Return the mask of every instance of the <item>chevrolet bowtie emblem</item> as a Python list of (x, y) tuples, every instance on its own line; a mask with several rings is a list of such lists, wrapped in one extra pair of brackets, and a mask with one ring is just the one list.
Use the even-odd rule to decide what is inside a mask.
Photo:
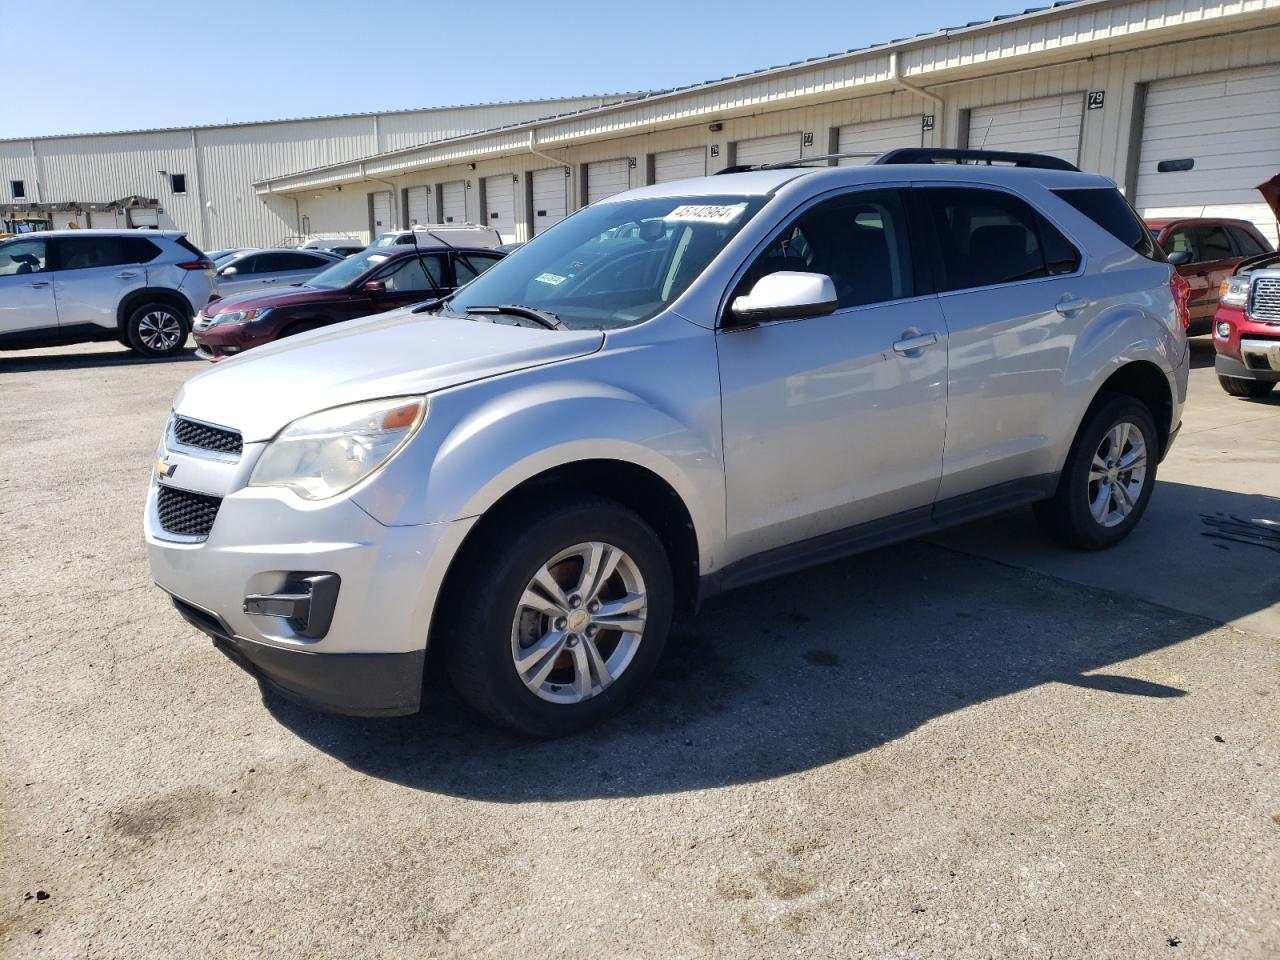
[(158, 478), (165, 479), (171, 478), (176, 471), (177, 465), (162, 458), (157, 460), (155, 466), (156, 473)]

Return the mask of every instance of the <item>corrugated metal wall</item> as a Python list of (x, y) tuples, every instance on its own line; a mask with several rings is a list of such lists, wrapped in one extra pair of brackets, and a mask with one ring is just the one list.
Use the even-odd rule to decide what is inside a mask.
[[(1084, 111), (1079, 150), (1080, 167), (1112, 177), (1124, 187), (1130, 158), (1129, 146), (1138, 86), (1154, 80), (1280, 62), (1280, 26), (1217, 37), (1189, 40), (1075, 62), (1019, 70), (994, 77), (950, 82), (929, 87), (945, 101), (942, 111), (928, 99), (903, 91), (831, 101), (802, 107), (762, 111), (750, 116), (723, 119), (720, 130), (713, 133), (701, 118), (681, 126), (631, 136), (598, 135), (598, 139), (566, 147), (544, 144), (539, 131), (539, 149), (572, 166), (571, 206), (581, 206), (583, 194), (578, 182), (583, 164), (622, 157), (635, 159), (630, 186), (642, 185), (653, 168), (649, 158), (660, 151), (704, 146), (708, 151), (707, 170), (711, 173), (726, 165), (728, 143), (797, 131), (814, 135), (802, 150), (807, 157), (827, 153), (832, 131), (851, 124), (934, 116), (934, 130), (922, 130), (922, 145), (955, 145), (970, 111), (983, 107), (1068, 94), (1105, 93), (1103, 108)], [(461, 178), (477, 185), (480, 178), (505, 172), (523, 179), (546, 162), (528, 152), (528, 130), (482, 138), (487, 150), (479, 153), (472, 142), (448, 147), (459, 162), (403, 174), (402, 169), (415, 163), (411, 156), (394, 158), (395, 169), (386, 178), (397, 184), (437, 184)], [(517, 236), (525, 240), (525, 190), (515, 192)], [(479, 218), (474, 188), (468, 192), (468, 218)], [(334, 191), (296, 191), (304, 211), (312, 194)], [(476, 162), (475, 172), (466, 162)]]
[[(8, 181), (23, 179), (29, 202), (106, 202), (133, 195), (158, 199), (168, 219), (206, 249), (237, 245), (269, 245), (300, 231), (299, 213), (293, 197), (257, 197), (252, 185), (255, 181), (467, 133), (613, 103), (624, 97), (588, 97), (567, 99), (202, 128), (0, 141), (0, 202), (9, 202)], [(314, 196), (317, 221), (329, 223), (341, 218), (342, 228), (367, 233), (366, 190), (358, 189), (328, 205)], [(169, 190), (168, 173), (186, 174), (187, 192), (177, 196)], [(333, 206), (344, 210), (340, 218), (330, 215)]]

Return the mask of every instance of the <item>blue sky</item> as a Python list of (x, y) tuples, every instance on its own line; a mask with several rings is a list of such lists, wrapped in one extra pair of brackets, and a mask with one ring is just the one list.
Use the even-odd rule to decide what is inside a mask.
[(644, 0), (638, 3), (567, 0), (488, 0), (476, 3), (399, 0), (365, 3), (324, 0), (213, 0), (204, 4), (169, 0), (0, 0), (0, 16), (6, 24), (3, 60), (7, 91), (0, 114), (0, 138), (255, 120), (669, 87), (716, 78), (1025, 9), (1012, 0), (901, 0), (897, 2), (770, 0)]

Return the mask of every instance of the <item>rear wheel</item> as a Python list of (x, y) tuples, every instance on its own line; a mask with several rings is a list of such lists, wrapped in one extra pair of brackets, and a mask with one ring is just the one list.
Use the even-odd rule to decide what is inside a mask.
[(1269, 395), (1276, 386), (1275, 381), (1265, 381), (1223, 376), (1218, 376), (1219, 382), (1225, 392), (1232, 396), (1257, 399), (1263, 398)]
[(588, 499), (559, 507), (521, 525), (517, 511), (497, 522), (468, 550), (467, 565), (447, 616), (446, 659), (453, 682), (465, 700), (498, 724), (527, 737), (556, 737), (594, 725), (621, 709), (652, 675), (665, 645), (672, 613), (673, 584), (669, 562), (659, 537), (637, 514), (608, 500)]
[(1090, 550), (1106, 548), (1125, 538), (1142, 517), (1153, 491), (1159, 457), (1159, 437), (1149, 408), (1132, 397), (1112, 394), (1093, 407), (1078, 432), (1053, 497), (1035, 505), (1035, 515), (1046, 532), (1070, 546)]
[(143, 303), (131, 313), (125, 324), (125, 335), (132, 350), (144, 357), (155, 358), (174, 355), (184, 346), (189, 330), (189, 322), (181, 311), (169, 304), (161, 302)]

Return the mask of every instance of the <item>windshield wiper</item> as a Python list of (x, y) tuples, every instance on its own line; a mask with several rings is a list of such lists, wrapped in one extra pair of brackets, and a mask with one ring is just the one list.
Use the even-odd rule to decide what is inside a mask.
[(495, 306), (475, 306), (464, 308), (468, 314), (506, 314), (531, 320), (549, 329), (556, 330), (564, 330), (568, 329), (556, 314), (520, 304), (504, 304)]

